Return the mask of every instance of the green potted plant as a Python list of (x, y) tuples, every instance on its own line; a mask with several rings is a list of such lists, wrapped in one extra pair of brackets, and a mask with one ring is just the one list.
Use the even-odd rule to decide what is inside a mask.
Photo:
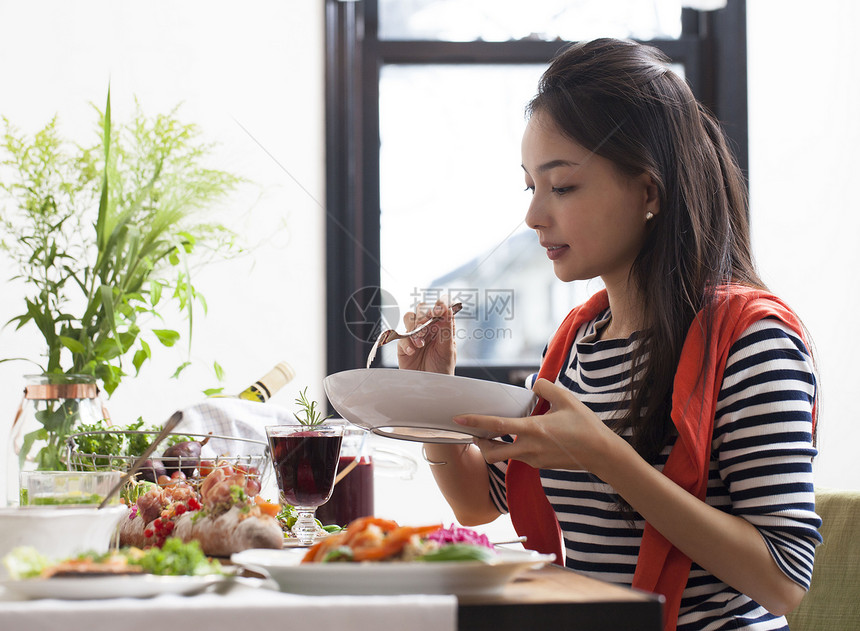
[[(153, 345), (173, 346), (182, 336), (164, 323), (166, 310), (178, 308), (186, 320), (189, 346), (196, 306), (206, 308), (205, 300), (192, 283), (192, 271), (203, 261), (239, 252), (234, 234), (224, 226), (207, 222), (203, 212), (231, 192), (242, 181), (232, 174), (204, 167), (214, 147), (201, 141), (198, 128), (178, 121), (176, 108), (167, 115), (144, 116), (138, 102), (133, 120), (120, 126), (112, 122), (109, 90), (104, 111), (97, 109), (99, 142), (89, 147), (74, 146), (59, 135), (56, 117), (29, 139), (4, 117), (5, 131), (0, 144), (0, 246), (14, 266), (10, 279), (24, 286), (26, 294), (21, 312), (7, 323), (17, 327), (36, 326), (45, 342), (41, 359), (25, 358), (41, 368), (35, 377), (32, 418), (29, 428), (20, 420), (13, 429), (10, 444), (17, 451), (17, 467), (48, 469), (63, 468), (64, 439), (93, 398), (98, 384), (110, 396), (126, 376), (137, 373), (152, 354)], [(69, 383), (76, 387), (58, 397)], [(188, 362), (177, 367), (176, 377)]]

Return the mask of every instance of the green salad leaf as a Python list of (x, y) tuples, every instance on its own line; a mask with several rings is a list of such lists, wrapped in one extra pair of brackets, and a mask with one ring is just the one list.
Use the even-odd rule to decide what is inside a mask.
[[(282, 528), (285, 532), (290, 532), (298, 517), (295, 507), (288, 504), (281, 504), (281, 509), (276, 517)], [(344, 527), (335, 524), (329, 525), (324, 525), (316, 518), (316, 523), (321, 529), (330, 534), (338, 533), (344, 530)]]
[(38, 577), (43, 570), (51, 564), (51, 560), (39, 552), (34, 547), (26, 546), (19, 546), (10, 551), (4, 558), (3, 562), (10, 577), (15, 580)]
[(159, 575), (200, 575), (217, 574), (222, 572), (220, 563), (215, 559), (208, 559), (200, 547), (199, 543), (195, 540), (184, 543), (177, 536), (166, 539), (162, 548), (154, 547), (147, 550), (137, 558), (131, 557), (128, 563), (141, 566), (147, 572)]
[(434, 551), (418, 557), (416, 560), (421, 561), (436, 562), (443, 561), (480, 561), (485, 562), (492, 558), (494, 554), (492, 550), (484, 546), (458, 543), (443, 546)]

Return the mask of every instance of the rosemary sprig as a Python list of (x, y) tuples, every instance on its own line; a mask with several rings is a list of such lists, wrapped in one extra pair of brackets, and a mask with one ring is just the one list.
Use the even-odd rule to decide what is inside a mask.
[(301, 409), (304, 414), (304, 418), (301, 418), (298, 414), (294, 413), (295, 418), (304, 426), (315, 426), (320, 424), (332, 415), (323, 416), (317, 409), (317, 402), (309, 400), (306, 395), (307, 387), (298, 394), (300, 396), (294, 401)]

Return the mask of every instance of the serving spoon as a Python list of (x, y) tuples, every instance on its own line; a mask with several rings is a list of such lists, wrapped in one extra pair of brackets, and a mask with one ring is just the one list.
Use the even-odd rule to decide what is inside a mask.
[[(395, 340), (409, 338), (417, 334), (432, 324), (442, 319), (445, 316), (433, 316), (419, 326), (412, 330), (402, 334), (393, 329), (389, 329), (382, 332), (374, 344), (369, 353), (366, 364), (366, 368), (370, 368), (379, 348), (388, 343)], [(456, 303), (450, 306), (453, 315), (459, 312), (462, 308), (462, 303)]]
[(112, 489), (108, 492), (98, 507), (98, 509), (104, 508), (115, 494), (119, 492), (132, 476), (134, 476), (144, 463), (152, 454), (161, 442), (172, 432), (182, 419), (183, 415), (181, 411), (176, 411), (165, 424), (162, 429), (156, 436), (151, 443), (131, 466)]

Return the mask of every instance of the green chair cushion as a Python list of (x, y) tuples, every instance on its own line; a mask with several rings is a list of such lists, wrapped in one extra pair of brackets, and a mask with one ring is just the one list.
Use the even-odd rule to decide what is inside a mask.
[(822, 519), (821, 531), (823, 542), (817, 549), (810, 590), (796, 610), (787, 616), (791, 631), (837, 631), (860, 630), (860, 491), (816, 489), (816, 511)]

